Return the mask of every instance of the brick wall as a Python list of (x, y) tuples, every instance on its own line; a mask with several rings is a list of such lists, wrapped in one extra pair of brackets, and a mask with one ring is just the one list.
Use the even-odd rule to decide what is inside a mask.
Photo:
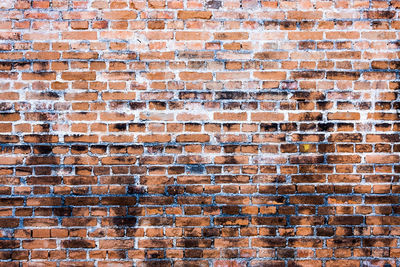
[(348, 0), (231, 0), (165, 0), (143, 1), (121, 0), (69, 0), (37, 1), (3, 0), (0, 5), (0, 266), (155, 266), (160, 267), (171, 266), (308, 266), (317, 267), (400, 266), (400, 165), (399, 28), (400, 1)]

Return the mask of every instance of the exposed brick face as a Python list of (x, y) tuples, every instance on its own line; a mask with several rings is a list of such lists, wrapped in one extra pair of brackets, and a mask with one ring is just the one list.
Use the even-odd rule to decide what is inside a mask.
[(400, 75), (400, 0), (78, 0), (2, 0), (0, 7), (0, 267), (29, 266), (213, 266), (217, 267), (272, 266), (353, 267), (400, 266)]

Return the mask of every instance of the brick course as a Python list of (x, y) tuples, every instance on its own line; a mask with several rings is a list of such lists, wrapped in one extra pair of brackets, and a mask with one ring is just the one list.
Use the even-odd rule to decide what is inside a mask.
[(60, 0), (46, 1), (2, 0), (0, 8), (0, 266), (213, 266), (217, 267), (272, 266), (354, 267), (370, 266), (400, 266), (400, 135), (399, 58), (400, 0), (147, 0)]

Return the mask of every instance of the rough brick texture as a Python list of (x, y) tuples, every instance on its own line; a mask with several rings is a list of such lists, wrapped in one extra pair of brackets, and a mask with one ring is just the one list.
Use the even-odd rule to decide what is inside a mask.
[(400, 266), (400, 96), (400, 35), (399, 0), (118, 0), (65, 0), (41, 1), (1, 0), (0, 6), (0, 266), (98, 266), (213, 266), (217, 267), (272, 266), (353, 267)]

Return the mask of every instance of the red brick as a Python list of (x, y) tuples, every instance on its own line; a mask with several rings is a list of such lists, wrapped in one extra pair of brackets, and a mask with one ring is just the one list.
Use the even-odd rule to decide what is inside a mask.
[(178, 18), (181, 19), (185, 20), (190, 19), (210, 19), (212, 16), (212, 12), (208, 11), (178, 11)]

